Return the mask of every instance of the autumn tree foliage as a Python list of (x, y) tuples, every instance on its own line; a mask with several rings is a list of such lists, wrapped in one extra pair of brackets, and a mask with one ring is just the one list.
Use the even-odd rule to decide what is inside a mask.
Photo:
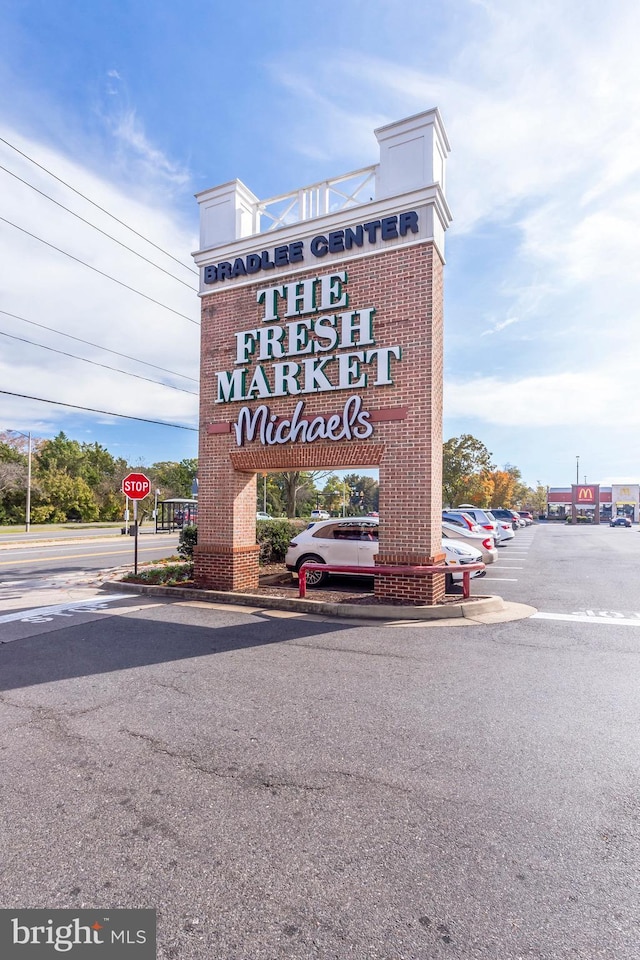
[(537, 494), (523, 483), (520, 470), (508, 463), (500, 470), (491, 461), (491, 455), (483, 443), (471, 435), (466, 434), (447, 440), (443, 446), (443, 505), (453, 507), (466, 502), (482, 508), (498, 507), (515, 509), (533, 501)]
[(453, 507), (465, 501), (480, 506), (486, 501), (487, 491), (481, 476), (495, 469), (491, 459), (491, 454), (483, 443), (468, 433), (451, 438), (443, 444), (443, 505)]

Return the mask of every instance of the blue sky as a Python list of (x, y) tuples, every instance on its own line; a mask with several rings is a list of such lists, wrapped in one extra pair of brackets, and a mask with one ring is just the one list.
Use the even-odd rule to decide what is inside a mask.
[[(217, 2), (5, 0), (0, 9), (0, 166), (0, 218), (0, 252), (0, 391), (0, 427), (98, 442), (135, 464), (197, 456), (197, 432), (71, 410), (23, 398), (32, 396), (191, 427), (197, 426), (198, 307), (191, 254), (198, 246), (198, 213), (194, 193), (238, 177), (262, 200), (378, 161), (374, 127), (438, 106), (451, 143), (447, 196), (454, 220), (448, 233), (445, 284), (445, 438), (469, 432), (485, 443), (498, 466), (515, 464), (529, 484), (563, 485), (575, 480), (578, 455), (581, 480), (640, 479), (638, 360), (640, 353), (638, 242), (640, 113), (638, 109), (640, 6), (632, 0), (619, 0), (610, 9), (589, 0), (504, 0), (295, 2), (226, 4)], [(12, 149), (19, 150), (162, 248), (161, 253)], [(35, 187), (163, 268), (158, 270), (35, 192)], [(51, 351), (75, 354), (134, 373), (137, 379)], [(93, 266), (93, 271), (23, 232), (28, 231)], [(153, 302), (99, 274), (99, 270), (159, 302)], [(36, 323), (98, 345), (80, 344)]]

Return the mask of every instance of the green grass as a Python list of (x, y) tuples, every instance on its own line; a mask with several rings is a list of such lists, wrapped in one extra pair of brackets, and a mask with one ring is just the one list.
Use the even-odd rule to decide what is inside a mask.
[[(31, 523), (29, 532), (46, 534), (58, 532), (65, 530), (92, 529), (100, 529), (121, 528), (123, 525), (123, 521), (114, 521), (110, 522), (75, 523), (71, 522), (46, 524), (37, 524)], [(5, 534), (23, 534), (25, 531), (25, 523), (5, 525), (0, 525), (0, 533)]]

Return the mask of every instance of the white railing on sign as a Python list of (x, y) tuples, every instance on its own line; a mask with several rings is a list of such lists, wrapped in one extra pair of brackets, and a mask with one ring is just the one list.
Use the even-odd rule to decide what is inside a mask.
[(375, 199), (375, 185), (377, 164), (302, 188), (296, 191), (260, 201), (254, 207), (254, 232), (265, 232), (306, 220), (336, 212)]

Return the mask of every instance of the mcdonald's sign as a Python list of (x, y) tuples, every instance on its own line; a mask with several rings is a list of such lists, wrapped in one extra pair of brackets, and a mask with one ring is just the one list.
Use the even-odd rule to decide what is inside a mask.
[(586, 504), (584, 503), (595, 504), (595, 490), (593, 486), (578, 486), (576, 489), (576, 502)]

